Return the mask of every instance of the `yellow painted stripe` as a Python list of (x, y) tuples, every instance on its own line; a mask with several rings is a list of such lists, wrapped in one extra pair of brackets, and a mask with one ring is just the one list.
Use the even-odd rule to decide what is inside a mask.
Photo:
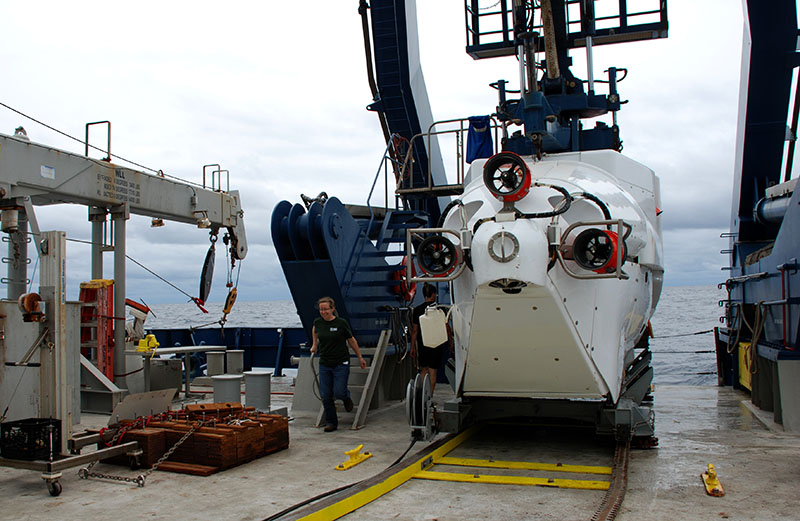
[(485, 468), (496, 468), (564, 472), (590, 474), (611, 475), (612, 471), (611, 467), (597, 466), (571, 465), (561, 465), (544, 463), (513, 461), (488, 460), (448, 457), (443, 457), (435, 460), (436, 464)]
[(511, 476), (467, 474), (443, 472), (423, 471), (416, 474), (413, 478), (445, 481), (501, 484), (536, 486), (542, 486), (562, 488), (584, 489), (595, 490), (607, 490), (611, 484), (607, 481), (577, 480)]
[(306, 521), (325, 521), (338, 519), (376, 499), (398, 487), (411, 479), (423, 469), (432, 465), (427, 460), (434, 461), (451, 451), (465, 441), (477, 431), (477, 427), (472, 427), (457, 436), (431, 453), (413, 462), (407, 467), (395, 473), (382, 482), (359, 492), (336, 503), (301, 518)]

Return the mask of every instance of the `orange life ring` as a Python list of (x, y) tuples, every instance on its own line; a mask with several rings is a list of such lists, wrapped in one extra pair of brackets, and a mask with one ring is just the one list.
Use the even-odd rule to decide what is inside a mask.
[[(416, 291), (417, 283), (413, 282), (409, 284), (406, 275), (408, 263), (408, 256), (404, 256), (400, 264), (401, 268), (393, 272), (393, 280), (401, 282), (393, 287), (394, 291), (397, 294), (402, 295), (405, 301), (409, 302), (413, 301)], [(416, 278), (416, 268), (412, 260), (411, 269), (412, 278)]]

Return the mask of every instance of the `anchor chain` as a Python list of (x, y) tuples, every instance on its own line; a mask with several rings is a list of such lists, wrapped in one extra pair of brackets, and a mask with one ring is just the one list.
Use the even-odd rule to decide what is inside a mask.
[[(165, 461), (176, 451), (179, 446), (183, 443), (199, 428), (209, 422), (205, 421), (198, 421), (168, 450), (160, 457), (152, 467), (143, 473), (135, 477), (130, 477), (96, 472), (92, 472), (92, 468), (96, 465), (97, 461), (92, 462), (86, 467), (79, 469), (78, 474), (81, 479), (97, 478), (136, 484), (140, 488), (145, 486), (146, 479)], [(140, 419), (141, 419), (144, 426), (144, 418), (140, 417), (135, 420), (133, 424), (126, 428), (121, 428), (116, 432), (109, 445), (112, 445), (128, 431), (135, 428)]]

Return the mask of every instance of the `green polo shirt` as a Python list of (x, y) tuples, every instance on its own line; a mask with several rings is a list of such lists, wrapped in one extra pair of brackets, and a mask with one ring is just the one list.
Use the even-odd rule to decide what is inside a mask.
[(328, 367), (332, 367), (350, 361), (350, 356), (347, 344), (347, 340), (353, 336), (351, 329), (347, 321), (341, 318), (337, 317), (330, 321), (326, 321), (321, 316), (315, 319), (313, 326), (319, 340), (318, 347), (318, 352), (320, 359), (320, 363)]

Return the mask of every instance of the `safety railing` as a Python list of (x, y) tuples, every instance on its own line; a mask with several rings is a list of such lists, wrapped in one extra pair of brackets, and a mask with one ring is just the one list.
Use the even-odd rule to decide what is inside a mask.
[(208, 167), (217, 167), (210, 172), (210, 183), (209, 187), (214, 191), (219, 192), (223, 192), (222, 187), (222, 174), (226, 175), (227, 186), (225, 192), (230, 192), (230, 174), (228, 169), (222, 169), (220, 164), (208, 164), (203, 166), (203, 188), (207, 188), (206, 176)]
[[(414, 135), (410, 141), (397, 178), (396, 193), (400, 195), (416, 193), (431, 192), (437, 189), (443, 190), (463, 188), (465, 174), (468, 167), (465, 150), (469, 125), (469, 118), (434, 121), (429, 127), (427, 132)], [(433, 135), (439, 140), (439, 136), (455, 136), (455, 183), (442, 186), (434, 185), (432, 172), (431, 147)], [(425, 175), (425, 186), (414, 186), (413, 181), (413, 175), (414, 165), (416, 161), (414, 151), (423, 141), (429, 158)], [(493, 133), (493, 154), (498, 150), (500, 132), (503, 128), (494, 117), (490, 117), (490, 128)], [(457, 128), (436, 129), (444, 125), (453, 125)]]

